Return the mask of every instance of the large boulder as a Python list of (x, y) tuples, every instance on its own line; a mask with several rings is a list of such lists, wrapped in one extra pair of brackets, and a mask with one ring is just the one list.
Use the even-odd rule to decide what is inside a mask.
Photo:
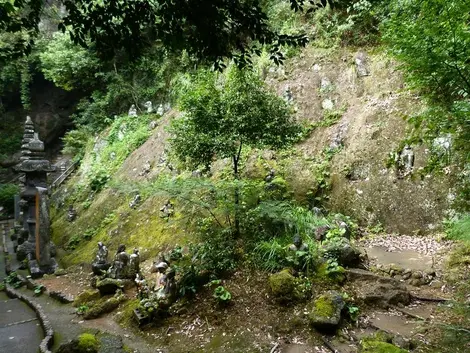
[(343, 237), (327, 240), (322, 246), (321, 251), (324, 258), (333, 258), (337, 260), (339, 265), (346, 267), (362, 267), (364, 260), (364, 256), (359, 249), (354, 246), (348, 239)]
[(78, 307), (82, 305), (88, 304), (92, 302), (94, 302), (100, 299), (100, 292), (97, 290), (86, 290), (82, 292), (75, 298), (73, 306)]
[(295, 290), (296, 284), (295, 277), (291, 274), (289, 270), (286, 269), (274, 274), (269, 277), (269, 282), (272, 293), (279, 301), (286, 302), (293, 301), (295, 298)]
[(335, 331), (339, 324), (341, 319), (341, 313), (345, 305), (345, 303), (340, 293), (336, 291), (329, 291), (315, 299), (308, 307), (308, 318), (311, 325), (318, 330), (324, 332), (328, 332)]

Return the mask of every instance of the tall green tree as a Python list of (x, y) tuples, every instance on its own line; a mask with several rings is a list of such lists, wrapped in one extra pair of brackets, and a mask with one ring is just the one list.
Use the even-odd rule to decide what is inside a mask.
[[(233, 178), (239, 181), (241, 153), (244, 146), (278, 149), (284, 147), (293, 141), (301, 132), (300, 126), (292, 121), (289, 107), (284, 100), (269, 90), (261, 79), (251, 71), (241, 70), (231, 66), (224, 75), (206, 71), (200, 74), (185, 84), (182, 89), (179, 101), (179, 107), (184, 113), (182, 117), (173, 121), (171, 128), (173, 136), (171, 140), (172, 150), (178, 158), (192, 167), (203, 166), (208, 169), (214, 160), (220, 158), (230, 158), (232, 167)], [(240, 201), (239, 191), (237, 187), (234, 194), (235, 214), (235, 233), (239, 234), (239, 228), (238, 209)]]

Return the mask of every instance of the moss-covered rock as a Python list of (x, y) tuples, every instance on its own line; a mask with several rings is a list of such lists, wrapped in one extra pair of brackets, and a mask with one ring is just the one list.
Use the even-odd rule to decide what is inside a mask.
[(308, 307), (308, 317), (311, 325), (318, 330), (330, 332), (335, 330), (338, 326), (341, 319), (341, 313), (345, 305), (345, 303), (340, 293), (336, 291), (330, 291), (316, 298)]
[(78, 339), (78, 352), (83, 353), (93, 353), (98, 352), (99, 346), (99, 342), (95, 335), (89, 333), (85, 333), (81, 335), (80, 335)]
[(100, 299), (100, 292), (97, 290), (86, 290), (82, 292), (75, 298), (73, 305), (74, 307), (78, 307), (82, 305), (89, 304), (96, 301)]
[(270, 276), (269, 281), (270, 287), (273, 294), (277, 299), (283, 302), (287, 302), (292, 301), (296, 299), (295, 289), (296, 285), (295, 277), (291, 274), (289, 270), (286, 269)]
[(87, 320), (96, 318), (102, 315), (110, 312), (116, 309), (122, 302), (127, 299), (122, 295), (117, 297), (112, 297), (103, 301), (102, 300), (94, 304), (90, 309), (85, 312), (84, 317)]
[(408, 353), (408, 351), (400, 348), (392, 344), (380, 341), (369, 341), (368, 340), (361, 342), (361, 344), (360, 353)]

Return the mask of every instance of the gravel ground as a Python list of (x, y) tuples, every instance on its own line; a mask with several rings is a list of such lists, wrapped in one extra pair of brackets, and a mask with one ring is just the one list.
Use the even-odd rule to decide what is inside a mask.
[(451, 249), (453, 242), (448, 240), (441, 240), (439, 237), (425, 236), (393, 235), (385, 234), (362, 239), (359, 241), (359, 245), (366, 247), (385, 247), (390, 252), (396, 252), (410, 250), (415, 251), (421, 254), (432, 256), (441, 255)]

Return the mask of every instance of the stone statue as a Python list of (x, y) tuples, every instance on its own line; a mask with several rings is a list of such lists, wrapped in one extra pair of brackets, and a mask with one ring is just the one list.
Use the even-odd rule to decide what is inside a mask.
[(129, 272), (129, 276), (132, 277), (136, 277), (140, 272), (140, 257), (139, 250), (136, 248), (134, 248), (133, 254), (130, 255)]
[(139, 116), (137, 114), (137, 110), (134, 104), (132, 104), (128, 112), (128, 116), (135, 117)]
[(266, 176), (265, 179), (266, 182), (272, 182), (275, 176), (275, 170), (273, 169), (272, 168)]
[(136, 275), (135, 281), (137, 289), (137, 297), (141, 300), (149, 297), (150, 291), (148, 284), (145, 278), (138, 273)]
[(167, 262), (161, 261), (163, 262), (156, 263), (154, 264), (154, 268), (152, 272), (156, 272), (155, 279), (155, 285), (153, 288), (154, 291), (157, 291), (164, 287), (164, 283), (163, 281), (165, 273), (168, 268), (169, 267)]
[(141, 201), (141, 197), (140, 194), (136, 194), (131, 202), (129, 202), (129, 207), (133, 209), (134, 209), (139, 205)]
[(67, 218), (68, 222), (72, 222), (76, 219), (77, 215), (77, 211), (74, 209), (72, 205), (70, 205), (68, 209), (67, 216)]
[(409, 145), (405, 145), (404, 149), (402, 151), (399, 156), (398, 163), (398, 177), (402, 178), (407, 176), (411, 174), (413, 170), (414, 162), (414, 153), (412, 149)]
[(112, 265), (109, 269), (108, 272), (111, 278), (118, 279), (123, 279), (128, 278), (129, 266), (129, 255), (125, 252), (126, 248), (122, 243), (118, 248)]
[(160, 208), (161, 216), (159, 217), (169, 219), (174, 213), (174, 209), (173, 205), (170, 200), (167, 200), (164, 205)]
[(157, 299), (162, 300), (166, 300), (171, 304), (176, 294), (176, 290), (175, 275), (176, 273), (174, 269), (168, 267), (167, 271), (163, 277), (162, 281), (163, 283), (163, 288), (158, 291), (157, 294)]
[(92, 269), (94, 274), (97, 275), (101, 275), (109, 269), (111, 265), (108, 260), (108, 250), (106, 246), (101, 242), (98, 242), (98, 251), (95, 260), (92, 264)]
[(302, 242), (302, 240), (300, 236), (296, 235), (293, 240), (293, 245), (292, 243), (289, 247), (289, 250), (292, 251), (296, 252), (299, 251), (304, 251), (302, 252), (308, 251), (308, 245)]
[(157, 109), (157, 111), (156, 111), (158, 115), (163, 116), (165, 112), (165, 110), (163, 104), (160, 104)]
[(289, 104), (293, 103), (293, 95), (291, 89), (289, 85), (287, 85), (284, 90), (284, 94), (283, 96), (285, 101)]
[(146, 108), (146, 112), (149, 114), (153, 112), (153, 106), (151, 101), (148, 101), (144, 103), (144, 107)]

